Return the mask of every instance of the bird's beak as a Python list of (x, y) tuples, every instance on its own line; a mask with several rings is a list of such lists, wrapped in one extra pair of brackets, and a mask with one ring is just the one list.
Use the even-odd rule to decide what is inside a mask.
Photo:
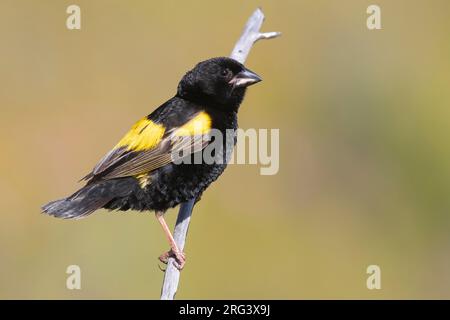
[(262, 78), (252, 71), (248, 69), (244, 69), (244, 70), (240, 72), (233, 77), (229, 83), (233, 85), (235, 87), (246, 87), (259, 82), (262, 81)]

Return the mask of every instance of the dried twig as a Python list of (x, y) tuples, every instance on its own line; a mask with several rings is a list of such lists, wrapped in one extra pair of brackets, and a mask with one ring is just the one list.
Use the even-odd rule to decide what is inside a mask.
[[(235, 45), (230, 57), (242, 63), (244, 63), (254, 43), (261, 39), (268, 39), (275, 38), (281, 34), (278, 32), (273, 32), (261, 33), (260, 29), (264, 20), (264, 15), (260, 8), (257, 8), (253, 13), (248, 20), (240, 38)], [(181, 204), (174, 232), (174, 237), (179, 249), (183, 251), (194, 204), (194, 200), (192, 200)], [(180, 275), (180, 271), (175, 267), (173, 258), (170, 258), (166, 269), (162, 288), (161, 297), (162, 300), (173, 300), (177, 291)]]

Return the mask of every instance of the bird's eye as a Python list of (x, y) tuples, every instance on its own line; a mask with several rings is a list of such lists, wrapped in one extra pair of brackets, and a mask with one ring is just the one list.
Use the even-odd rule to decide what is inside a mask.
[(229, 75), (230, 74), (230, 70), (228, 69), (224, 69), (221, 71), (221, 75), (224, 76), (224, 77)]

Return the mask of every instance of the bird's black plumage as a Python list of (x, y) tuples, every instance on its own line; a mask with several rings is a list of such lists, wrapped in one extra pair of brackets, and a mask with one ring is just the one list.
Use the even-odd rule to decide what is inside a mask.
[[(176, 164), (171, 156), (177, 145), (172, 138), (182, 139), (187, 136), (200, 134), (206, 136), (213, 130), (218, 130), (225, 137), (227, 129), (237, 130), (237, 110), (244, 97), (247, 86), (262, 80), (237, 61), (227, 58), (214, 58), (199, 63), (183, 77), (178, 86), (176, 95), (137, 123), (115, 148), (108, 153), (86, 177), (87, 184), (70, 197), (55, 201), (43, 206), (43, 211), (50, 215), (62, 218), (79, 218), (87, 215), (100, 208), (115, 210), (152, 210), (162, 212), (183, 202), (193, 199), (199, 199), (205, 189), (220, 176), (226, 167), (226, 150), (222, 150), (219, 156), (225, 159), (222, 163)], [(194, 153), (201, 152), (213, 140), (203, 140), (199, 149), (194, 148), (190, 156), (195, 157)], [(190, 147), (198, 147), (197, 142), (190, 142)]]

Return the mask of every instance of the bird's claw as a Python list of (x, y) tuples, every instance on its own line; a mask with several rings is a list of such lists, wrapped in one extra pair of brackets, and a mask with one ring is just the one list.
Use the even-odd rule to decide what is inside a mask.
[(158, 263), (158, 266), (159, 270), (165, 273), (165, 271), (168, 269), (166, 268), (167, 269), (162, 268)]
[(175, 251), (172, 249), (160, 255), (159, 259), (162, 263), (166, 264), (169, 262), (169, 258), (175, 258), (174, 265), (177, 269), (181, 271), (184, 267), (186, 260), (185, 252)]

